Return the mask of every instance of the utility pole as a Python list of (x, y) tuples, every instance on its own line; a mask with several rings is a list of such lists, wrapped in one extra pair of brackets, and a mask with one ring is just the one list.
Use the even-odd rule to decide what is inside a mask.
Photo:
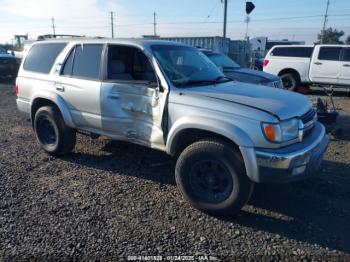
[(245, 20), (246, 25), (245, 40), (249, 41), (248, 40), (248, 35), (249, 25), (250, 19), (249, 15), (248, 15)]
[(55, 21), (53, 17), (51, 19), (52, 25), (53, 35), (55, 36), (56, 35), (55, 28), (56, 28), (55, 25)]
[(330, 2), (330, 0), (327, 0), (327, 4), (326, 11), (324, 18), (323, 28), (322, 33), (321, 44), (323, 44), (324, 43), (325, 35), (326, 26), (328, 17), (328, 13)]
[(154, 28), (154, 36), (156, 37), (157, 36), (156, 31), (157, 24), (156, 21), (156, 12), (154, 12), (153, 16), (154, 14), (154, 24), (153, 22)]
[(227, 10), (228, 0), (222, 0), (220, 1), (222, 2), (224, 1), (224, 17), (223, 32), (223, 37), (226, 38), (227, 21)]
[(114, 12), (110, 12), (111, 26), (111, 37), (114, 38)]

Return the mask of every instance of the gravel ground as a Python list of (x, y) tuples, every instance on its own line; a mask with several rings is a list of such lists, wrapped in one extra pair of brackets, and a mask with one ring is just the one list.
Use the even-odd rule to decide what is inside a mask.
[(71, 155), (61, 158), (50, 157), (38, 148), (29, 120), (16, 110), (13, 87), (0, 85), (0, 261), (23, 260), (126, 260), (129, 256), (166, 255), (173, 256), (188, 255), (200, 259), (199, 255), (209, 255), (220, 260), (232, 260), (241, 258), (275, 260), (281, 259), (350, 260), (350, 121), (346, 115), (350, 116), (350, 100), (342, 93), (337, 93), (335, 100), (343, 115), (329, 146), (324, 163), (316, 178), (288, 185), (258, 185), (250, 203), (236, 217), (215, 218), (192, 209), (179, 193), (174, 180), (174, 160), (160, 152), (121, 142), (113, 142), (102, 138), (95, 140), (79, 135), (75, 151)]

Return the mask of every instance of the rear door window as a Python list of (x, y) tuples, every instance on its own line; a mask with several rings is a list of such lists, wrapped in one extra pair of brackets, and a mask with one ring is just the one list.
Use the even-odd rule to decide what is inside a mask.
[(282, 47), (280, 48), (276, 48), (271, 52), (271, 56), (277, 56), (292, 57), (311, 58), (313, 51), (313, 47)]
[(340, 56), (342, 48), (340, 47), (321, 47), (320, 50), (318, 58), (320, 60), (338, 61), (340, 60)]
[(62, 70), (61, 75), (79, 78), (99, 79), (100, 75), (101, 58), (102, 54), (103, 46), (102, 44), (86, 44), (82, 45), (78, 45), (73, 48), (67, 58), (65, 62)]
[(23, 65), (23, 69), (29, 71), (40, 73), (48, 74), (50, 72), (53, 65), (57, 57), (65, 47), (68, 43), (41, 43), (39, 44), (33, 45), (30, 49)]
[(77, 45), (75, 49), (74, 56), (74, 60), (72, 68), (72, 76), (75, 77), (98, 79), (100, 74), (101, 57), (103, 48), (103, 44), (85, 44), (83, 45)]

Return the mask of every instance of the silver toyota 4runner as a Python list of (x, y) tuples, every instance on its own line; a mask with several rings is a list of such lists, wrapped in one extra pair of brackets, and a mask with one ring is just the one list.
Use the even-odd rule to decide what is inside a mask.
[(233, 213), (239, 211), (251, 195), (255, 183), (282, 183), (303, 179), (316, 171), (320, 164), (328, 144), (328, 138), (322, 125), (317, 122), (316, 115), (309, 100), (304, 96), (283, 90), (237, 82), (225, 77), (209, 59), (197, 49), (184, 45), (170, 42), (150, 40), (80, 39), (51, 40), (34, 43), (25, 56), (21, 65), (16, 84), (18, 110), (29, 113), (38, 142), (45, 151), (53, 155), (67, 154), (74, 149), (77, 131), (94, 137), (102, 135), (115, 140), (123, 140), (160, 150), (177, 158), (175, 170), (176, 181), (183, 195), (195, 207), (208, 213)]

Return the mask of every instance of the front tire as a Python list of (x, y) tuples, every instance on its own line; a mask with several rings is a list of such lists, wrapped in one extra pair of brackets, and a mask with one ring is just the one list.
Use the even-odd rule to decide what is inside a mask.
[(282, 82), (284, 87), (285, 88), (291, 91), (296, 91), (300, 84), (300, 81), (298, 76), (292, 73), (289, 73), (281, 75)]
[(253, 191), (254, 183), (247, 177), (241, 155), (226, 142), (219, 140), (201, 140), (187, 147), (181, 154), (176, 164), (176, 171), (175, 173), (177, 185), (185, 198), (193, 207), (205, 212), (218, 215), (229, 214), (236, 214), (247, 203)]
[(39, 108), (35, 114), (34, 123), (34, 129), (36, 136), (37, 140), (42, 148), (48, 153), (52, 155), (57, 156), (66, 154), (70, 152), (74, 149), (76, 141), (76, 134), (75, 130), (69, 127), (65, 124), (60, 112), (56, 107), (50, 106), (46, 106)]

